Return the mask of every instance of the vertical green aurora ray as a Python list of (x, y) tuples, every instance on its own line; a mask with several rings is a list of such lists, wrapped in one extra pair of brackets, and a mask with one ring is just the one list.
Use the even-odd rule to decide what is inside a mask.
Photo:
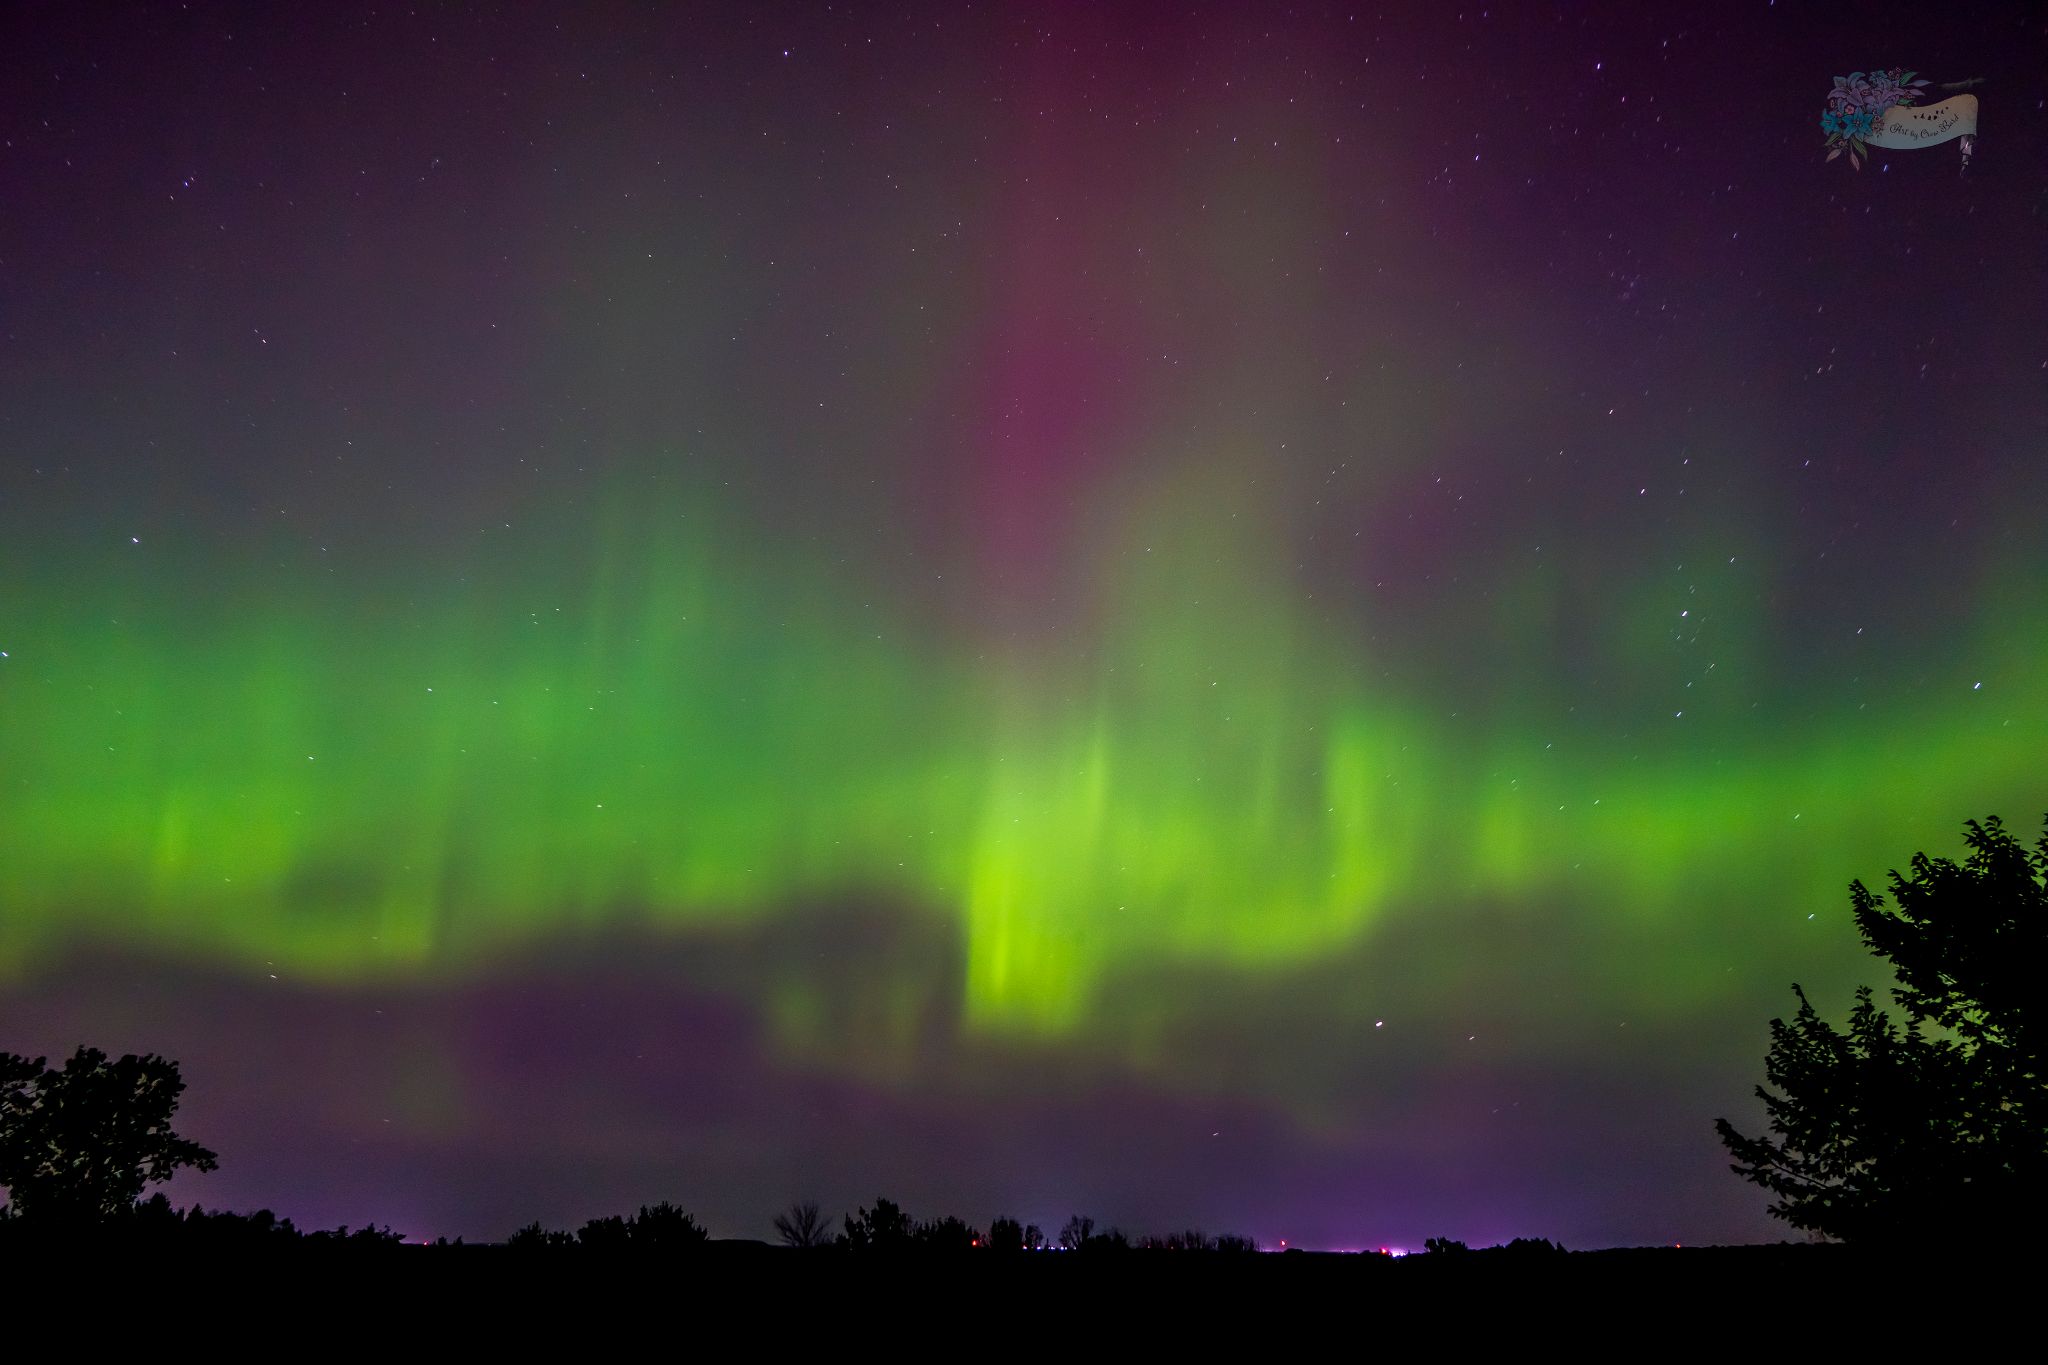
[[(597, 512), (516, 517), (456, 555), (322, 561), (286, 544), (228, 553), (154, 534), (107, 557), (30, 528), (0, 555), (0, 969), (22, 974), (70, 947), (105, 942), (348, 982), (390, 973), (459, 974), (562, 934), (764, 921), (794, 907), (885, 900), (956, 924), (965, 1019), (980, 1031), (1058, 1038), (1088, 1032), (1112, 978), (1174, 963), (1274, 974), (1373, 943), (1376, 928), (1473, 904), (1568, 907), (1573, 930), (1728, 918), (1765, 935), (1960, 813), (2023, 804), (2044, 735), (2037, 564), (2023, 547), (1986, 550), (1984, 606), (1942, 652), (1981, 660), (1981, 680), (1945, 671), (1836, 696), (1785, 682), (1772, 590), (1784, 528), (1758, 522), (1770, 491), (1699, 480), (1676, 511), (1517, 507), (1491, 541), (1467, 523), (1405, 542), (1397, 559), (1442, 569), (1396, 621), (1360, 570), (1430, 477), (1506, 468), (1472, 444), (1471, 385), (1510, 410), (1550, 385), (1542, 301), (1505, 295), (1446, 321), (1436, 287), (1458, 262), (1363, 200), (1339, 213), (1336, 163), (1238, 158), (1191, 179), (1164, 142), (1125, 214), (1081, 255), (1101, 313), (1190, 349), (1187, 379), (1145, 377), (1125, 423), (1144, 448), (1109, 451), (1081, 489), (1071, 577), (1088, 599), (1066, 638), (1004, 650), (892, 610), (885, 576), (649, 476), (670, 460), (631, 450), (601, 482)], [(892, 319), (844, 393), (888, 393), (887, 415), (922, 411), (947, 343), (977, 314), (943, 270), (858, 312)], [(602, 318), (633, 325), (578, 353), (569, 373), (629, 430), (657, 430), (645, 354), (669, 322), (620, 305), (636, 275), (602, 289)], [(1594, 988), (1677, 1003), (1718, 990), (1731, 961), (1673, 933), (1657, 959), (1589, 963)], [(738, 317), (767, 300), (701, 262), (688, 284), (694, 308)], [(1307, 468), (1303, 447), (1350, 452), (1334, 483)], [(1306, 129), (1283, 122), (1249, 141), (1307, 148)], [(1333, 291), (1380, 324), (1358, 330), (1326, 305)], [(791, 998), (775, 1014), (799, 1036), (813, 1013)], [(871, 500), (854, 466), (836, 492)], [(1551, 469), (1547, 497), (1576, 491)]]
[[(1371, 941), (1376, 924), (1477, 901), (1557, 903), (1591, 927), (1731, 916), (1773, 934), (1953, 813), (2024, 799), (2044, 740), (2038, 601), (2003, 597), (1972, 633), (1985, 676), (1902, 687), (1855, 708), (1777, 704), (1747, 722), (1490, 726), (1403, 691), (1290, 582), (1278, 513), (1184, 469), (1144, 499), (1106, 553), (1093, 647), (1022, 677), (893, 622), (817, 566), (770, 562), (709, 511), (639, 510), (604, 522), (585, 568), (506, 554), (457, 574), (389, 571), (374, 588), (295, 570), (267, 578), (165, 559), (169, 573), (80, 569), (65, 589), (11, 593), (0, 695), (1, 964), (18, 976), (68, 948), (102, 942), (350, 982), (392, 972), (458, 974), (561, 933), (761, 920), (794, 905), (880, 897), (958, 920), (967, 1018), (975, 1029), (1049, 1037), (1085, 1033), (1102, 983), (1116, 972), (1176, 962), (1270, 973)], [(1698, 957), (1695, 944), (1663, 961), (1591, 964), (1606, 989), (1680, 1002), (1710, 993), (1733, 957)], [(1523, 646), (1524, 717), (1570, 710)], [(191, 606), (221, 581), (244, 585), (211, 607)], [(2008, 549), (1986, 570), (2015, 581)]]

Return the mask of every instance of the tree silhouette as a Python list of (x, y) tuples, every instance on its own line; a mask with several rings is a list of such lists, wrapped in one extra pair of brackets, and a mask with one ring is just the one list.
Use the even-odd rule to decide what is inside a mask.
[(669, 1250), (699, 1247), (708, 1242), (708, 1231), (696, 1222), (691, 1214), (669, 1202), (665, 1201), (653, 1206), (641, 1206), (638, 1212), (627, 1224), (628, 1239), (636, 1249), (656, 1249)]
[(844, 1230), (840, 1241), (854, 1250), (902, 1250), (912, 1245), (916, 1229), (900, 1207), (886, 1198), (877, 1198), (872, 1209), (862, 1208), (856, 1213), (846, 1215), (843, 1220)]
[(393, 1247), (401, 1244), (405, 1238), (402, 1233), (394, 1231), (387, 1226), (379, 1227), (367, 1225), (352, 1232), (345, 1224), (333, 1230), (316, 1230), (305, 1235), (305, 1240), (312, 1243), (329, 1242), (350, 1245), (359, 1248), (380, 1247)]
[(1565, 1254), (1565, 1247), (1546, 1238), (1516, 1237), (1503, 1246), (1489, 1248), (1491, 1252), (1517, 1258), (1561, 1256)]
[(1774, 1137), (1744, 1137), (1724, 1118), (1715, 1126), (1734, 1159), (1733, 1170), (1776, 1196), (1770, 1211), (1793, 1226), (1850, 1242), (1882, 1237), (2004, 1241), (2030, 1233), (2048, 1192), (2048, 1132), (2039, 1036), (2040, 983), (2048, 966), (2048, 834), (2030, 852), (1993, 819), (1965, 825), (1970, 854), (1962, 864), (1915, 854), (1910, 878), (1891, 872), (1894, 910), (1859, 881), (1851, 884), (1851, 900), (1861, 937), (1874, 954), (1891, 959), (1900, 984), (1891, 994), (1907, 1020), (1901, 1029), (1862, 987), (1844, 1034), (1823, 1021), (1797, 984), (1798, 1009), (1792, 1020), (1774, 1019), (1762, 1098)]
[(588, 1220), (577, 1232), (577, 1245), (584, 1249), (600, 1251), (617, 1251), (626, 1249), (631, 1243), (631, 1233), (625, 1217), (612, 1215)]
[(789, 1209), (774, 1218), (773, 1225), (785, 1246), (802, 1249), (813, 1249), (829, 1245), (831, 1218), (822, 1215), (817, 1202), (808, 1200), (792, 1204)]
[[(1062, 1249), (1080, 1251), (1096, 1251), (1129, 1250), (1131, 1243), (1125, 1233), (1114, 1226), (1098, 1233), (1093, 1217), (1077, 1214), (1070, 1217), (1062, 1228), (1057, 1243)], [(1163, 1239), (1151, 1239), (1160, 1246), (1166, 1245)]]
[(970, 1250), (979, 1247), (982, 1241), (979, 1231), (955, 1216), (948, 1215), (941, 1218), (918, 1224), (913, 1234), (916, 1244), (925, 1249), (944, 1251)]
[(1026, 1246), (1025, 1229), (1017, 1220), (1006, 1215), (1002, 1215), (993, 1220), (990, 1226), (986, 1245), (992, 1250), (1008, 1252), (1024, 1250)]
[(507, 1240), (506, 1246), (523, 1250), (538, 1249), (556, 1249), (572, 1247), (576, 1244), (575, 1235), (566, 1231), (545, 1229), (540, 1222), (536, 1221), (517, 1229)]
[(0, 1053), (0, 1183), (9, 1189), (15, 1213), (26, 1221), (73, 1224), (101, 1222), (133, 1211), (146, 1185), (169, 1180), (180, 1167), (210, 1172), (218, 1167), (215, 1152), (177, 1135), (170, 1125), (184, 1087), (177, 1063), (156, 1055), (125, 1055), (115, 1062), (96, 1049), (80, 1047), (60, 1070), (45, 1066), (46, 1059)]

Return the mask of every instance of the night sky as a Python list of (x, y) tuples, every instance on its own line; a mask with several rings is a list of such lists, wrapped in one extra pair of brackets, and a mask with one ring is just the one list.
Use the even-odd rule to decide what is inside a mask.
[[(1572, 1246), (1776, 1238), (1760, 1193), (1729, 1174), (1711, 1120), (1755, 1127), (1767, 1023), (1802, 981), (1831, 1016), (1882, 970), (1856, 944), (1845, 892), (1924, 849), (1955, 854), (1966, 816), (2038, 820), (2048, 731), (2048, 21), (2038, 5), (1495, 4), (397, 7), (8, 5), (0, 38), (0, 1049), (166, 1052), (191, 1082), (179, 1127), (222, 1157), (174, 1198), (474, 1240), (675, 1199), (721, 1235), (760, 1237), (793, 1198), (839, 1211), (887, 1194), (916, 1214), (1206, 1228), (1329, 1248), (1548, 1235)], [(1982, 138), (1966, 178), (1956, 144), (1826, 164), (1818, 116), (1834, 75), (1899, 63), (1942, 82), (1982, 76)]]

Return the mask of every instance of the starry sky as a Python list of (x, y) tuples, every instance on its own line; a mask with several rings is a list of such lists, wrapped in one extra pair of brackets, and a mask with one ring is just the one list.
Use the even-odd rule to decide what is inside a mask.
[[(1187, 5), (8, 6), (0, 37), (0, 1048), (161, 1050), (186, 1066), (185, 1132), (220, 1151), (222, 1170), (176, 1183), (176, 1198), (473, 1239), (675, 1199), (724, 1236), (760, 1236), (787, 1202), (899, 1200), (914, 1213), (1219, 1228), (1328, 1248), (1548, 1235), (1574, 1246), (1775, 1238), (1760, 1195), (1728, 1173), (1710, 1121), (1754, 1122), (1767, 1023), (1800, 980), (1831, 1013), (1879, 970), (1854, 941), (1845, 884), (1958, 843), (1966, 816), (2038, 819), (2048, 719), (2047, 21), (2038, 6), (1746, 3)], [(1833, 75), (1902, 63), (1942, 82), (1982, 76), (1983, 136), (1967, 178), (1954, 144), (1826, 165), (1818, 118)]]

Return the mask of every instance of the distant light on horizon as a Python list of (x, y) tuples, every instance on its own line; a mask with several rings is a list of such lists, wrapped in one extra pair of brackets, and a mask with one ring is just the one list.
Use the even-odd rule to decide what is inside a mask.
[[(1956, 844), (1963, 819), (2036, 810), (2048, 730), (2048, 554), (2037, 174), (1901, 151), (1878, 177), (1827, 164), (1815, 117), (1833, 79), (1792, 10), (1730, 5), (1682, 23), (1637, 5), (1441, 7), (958, 5), (678, 6), (292, 7), (288, 23), (217, 23), (170, 6), (35, 6), (6, 148), (0, 517), (0, 1040), (59, 1054), (82, 1042), (177, 1053), (191, 1135), (224, 1154), (178, 1198), (481, 1241), (672, 1199), (722, 1238), (759, 1238), (797, 1200), (839, 1217), (878, 1196), (988, 1232), (999, 1205), (1063, 1200), (1132, 1236), (1288, 1223), (1287, 1251), (1501, 1224), (1574, 1243), (1767, 1240), (1784, 1232), (1712, 1144), (1713, 1117), (1748, 1106), (1786, 981), (1838, 1014), (1869, 971), (1844, 888)], [(2037, 46), (1882, 0), (1861, 27), (1942, 34), (1938, 81), (1987, 75), (1984, 115), (2028, 132)]]

